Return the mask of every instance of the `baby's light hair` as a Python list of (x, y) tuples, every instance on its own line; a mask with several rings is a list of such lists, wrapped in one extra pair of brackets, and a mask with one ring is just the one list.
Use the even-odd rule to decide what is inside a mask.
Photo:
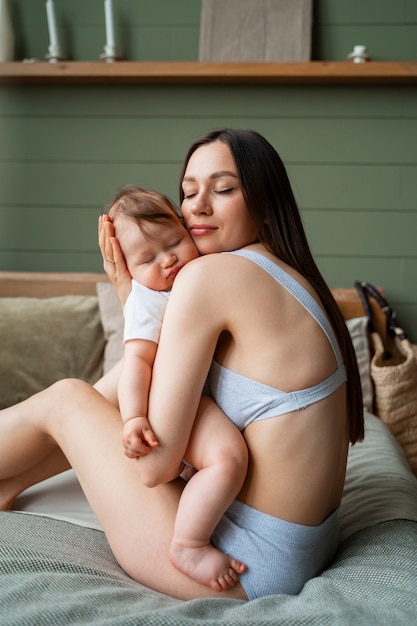
[(182, 221), (173, 202), (165, 195), (151, 190), (147, 190), (133, 184), (128, 184), (121, 188), (111, 203), (106, 207), (104, 212), (107, 213), (115, 224), (118, 216), (123, 216), (129, 218), (135, 222), (146, 236), (150, 235), (145, 225), (155, 223), (171, 223), (178, 226)]

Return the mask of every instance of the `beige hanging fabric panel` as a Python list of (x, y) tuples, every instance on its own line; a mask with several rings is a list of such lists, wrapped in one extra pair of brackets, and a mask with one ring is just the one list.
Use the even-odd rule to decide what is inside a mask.
[(202, 0), (200, 31), (199, 61), (230, 62), (309, 61), (311, 56), (312, 0)]

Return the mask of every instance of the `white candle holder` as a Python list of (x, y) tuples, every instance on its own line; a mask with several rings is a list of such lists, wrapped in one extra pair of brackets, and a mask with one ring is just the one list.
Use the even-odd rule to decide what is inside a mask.
[(62, 55), (61, 50), (58, 39), (58, 35), (54, 4), (52, 0), (46, 0), (46, 9), (50, 42), (50, 44), (48, 47), (48, 53), (45, 58), (51, 63), (55, 63), (64, 60)]
[(113, 8), (113, 4), (112, 0), (104, 0), (105, 21), (106, 31), (106, 43), (104, 47), (104, 54), (101, 54), (99, 58), (107, 62), (114, 62), (120, 60), (118, 56), (115, 41), (115, 32), (114, 23)]
[(50, 46), (52, 45), (48, 46), (48, 53), (45, 57), (48, 62), (51, 63), (57, 63), (65, 60), (61, 53), (59, 46)]
[(104, 53), (102, 53), (99, 57), (99, 59), (104, 61), (107, 62), (115, 62), (121, 60), (121, 57), (118, 56), (116, 46), (110, 46), (106, 44), (104, 47)]

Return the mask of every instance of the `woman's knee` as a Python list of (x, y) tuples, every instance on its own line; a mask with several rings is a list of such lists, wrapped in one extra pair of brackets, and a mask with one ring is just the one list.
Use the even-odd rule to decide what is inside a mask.
[(55, 382), (43, 392), (43, 394), (55, 399), (57, 399), (61, 402), (67, 400), (73, 401), (75, 400), (92, 389), (91, 385), (82, 380), (74, 378), (64, 378)]
[(83, 403), (88, 394), (92, 392), (92, 387), (84, 381), (73, 378), (59, 379), (49, 387), (38, 394), (35, 398), (38, 403), (39, 413), (44, 420), (52, 419), (53, 423), (57, 423), (62, 419), (67, 419), (69, 413), (74, 414), (79, 406)]

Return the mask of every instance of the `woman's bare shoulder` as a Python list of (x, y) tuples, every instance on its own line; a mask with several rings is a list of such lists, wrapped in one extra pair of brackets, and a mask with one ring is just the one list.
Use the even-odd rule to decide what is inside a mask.
[(231, 255), (220, 253), (213, 253), (193, 260), (183, 267), (177, 276), (173, 286), (169, 304), (170, 310), (186, 310), (188, 314), (203, 315), (207, 318), (211, 316), (213, 320), (222, 321), (227, 317), (227, 312), (231, 308), (223, 306), (226, 301), (230, 302), (230, 298), (232, 291), (242, 284), (241, 271), (231, 259)]
[(259, 283), (260, 275), (265, 278), (266, 274), (257, 264), (240, 255), (222, 252), (204, 255), (193, 260), (182, 268), (175, 281), (172, 293), (182, 292), (199, 294), (203, 291), (209, 292), (211, 296), (229, 294), (239, 292), (239, 298), (246, 294), (248, 282), (253, 288), (254, 284)]
[(175, 280), (174, 287), (177, 290), (179, 286), (183, 287), (188, 285), (195, 287), (195, 283), (199, 284), (203, 281), (202, 285), (206, 285), (214, 279), (217, 279), (213, 282), (219, 283), (219, 277), (222, 277), (224, 269), (230, 263), (229, 259), (231, 255), (220, 253), (212, 253), (196, 258), (183, 267)]

